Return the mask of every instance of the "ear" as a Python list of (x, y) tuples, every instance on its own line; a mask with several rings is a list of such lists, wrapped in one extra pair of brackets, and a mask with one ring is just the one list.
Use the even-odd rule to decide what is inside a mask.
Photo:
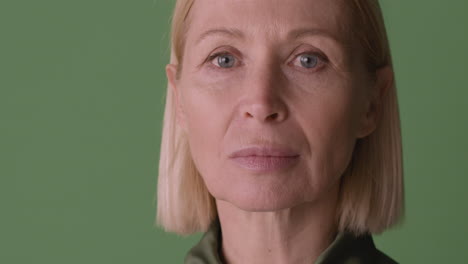
[(166, 74), (168, 82), (168, 93), (170, 89), (172, 92), (173, 104), (175, 104), (176, 114), (176, 121), (179, 126), (184, 130), (186, 130), (186, 122), (185, 113), (182, 106), (181, 101), (179, 87), (179, 80), (176, 78), (177, 74), (177, 65), (173, 64), (167, 64), (165, 70), (166, 68)]
[(376, 71), (376, 79), (369, 95), (366, 102), (366, 108), (362, 117), (361, 125), (360, 129), (358, 133), (358, 138), (362, 138), (367, 136), (373, 132), (377, 127), (378, 123), (382, 117), (383, 105), (383, 99), (385, 98), (388, 91), (393, 85), (393, 81), (394, 76), (393, 71), (391, 66), (386, 66), (381, 68)]

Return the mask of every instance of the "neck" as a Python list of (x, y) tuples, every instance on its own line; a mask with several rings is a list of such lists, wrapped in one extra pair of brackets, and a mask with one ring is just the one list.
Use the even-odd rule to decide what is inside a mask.
[(222, 232), (222, 253), (223, 263), (229, 264), (246, 263), (269, 263), (273, 264), (286, 263), (291, 264), (314, 263), (321, 253), (329, 246), (336, 236), (337, 230), (335, 219), (338, 191), (334, 190), (327, 195), (329, 196), (318, 201), (303, 203), (293, 207), (271, 212), (248, 212), (240, 209), (228, 202), (219, 200), (216, 201)]

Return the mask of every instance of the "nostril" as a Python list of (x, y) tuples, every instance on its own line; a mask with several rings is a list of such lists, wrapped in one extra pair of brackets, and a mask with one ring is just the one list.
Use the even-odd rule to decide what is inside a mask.
[(277, 119), (278, 115), (278, 113), (275, 113), (267, 117), (267, 119), (274, 119), (272, 120)]
[[(268, 115), (262, 120), (268, 121), (273, 120), (277, 120), (279, 117), (279, 113), (275, 113)], [(255, 117), (254, 115), (249, 112), (245, 112), (245, 116), (249, 118), (251, 118)], [(261, 116), (260, 114), (259, 117)]]

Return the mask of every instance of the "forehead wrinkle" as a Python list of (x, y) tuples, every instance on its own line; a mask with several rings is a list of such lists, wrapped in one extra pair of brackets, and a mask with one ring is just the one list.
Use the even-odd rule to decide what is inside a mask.
[[(320, 13), (316, 13), (314, 7), (302, 8), (295, 11), (302, 15), (286, 18), (280, 14), (286, 9), (282, 5), (282, 1), (269, 1), (267, 9), (254, 15), (243, 16), (244, 19), (234, 22), (229, 19), (225, 21), (232, 25), (236, 25), (237, 29), (233, 28), (225, 28), (226, 36), (233, 37), (244, 40), (254, 38), (263, 35), (268, 38), (273, 38), (277, 33), (280, 37), (287, 30), (284, 26), (292, 22), (298, 27), (300, 26), (305, 27), (304, 21), (308, 19), (300, 19), (298, 17), (311, 18), (311, 21), (328, 21), (328, 24), (340, 32), (329, 32), (328, 27), (323, 29), (318, 24), (307, 26), (311, 28), (314, 27), (318, 30), (328, 31), (329, 35), (333, 36), (335, 40), (341, 40), (341, 42), (346, 42), (345, 37), (337, 33), (347, 33), (343, 28), (347, 23), (347, 17), (340, 0), (336, 5), (338, 10), (337, 14), (332, 15), (332, 11), (327, 8)], [(244, 5), (242, 13), (246, 14), (249, 13), (250, 7), (256, 6), (260, 2), (247, 0), (237, 0), (239, 5), (235, 4), (235, 9), (239, 8), (241, 4)], [(201, 9), (198, 3), (210, 0), (194, 0), (197, 12)], [(222, 0), (214, 0), (214, 5), (224, 5)], [(241, 28), (249, 30), (248, 35), (242, 34), (241, 30), (236, 30)], [(215, 20), (209, 19), (206, 23), (212, 25)], [(193, 16), (193, 8), (188, 16)], [(203, 39), (210, 34), (199, 38)], [(346, 19), (343, 21), (340, 19)], [(199, 39), (196, 43), (200, 41)]]
[[(279, 26), (283, 23), (277, 19), (267, 21), (266, 23), (258, 23), (258, 21), (251, 21), (253, 22), (244, 21), (244, 23), (238, 23), (239, 27), (232, 27), (222, 26), (209, 29), (200, 34), (195, 41), (195, 45), (197, 45), (209, 37), (218, 35), (222, 35), (242, 40), (252, 39), (261, 35), (265, 35), (269, 39), (273, 39), (276, 33), (280, 33), (285, 31), (284, 27)], [(247, 29), (244, 32), (243, 29)]]
[[(302, 8), (296, 9), (298, 16), (289, 17), (281, 16), (281, 13), (285, 10), (280, 1), (271, 1), (264, 11), (248, 15), (249, 9), (245, 10), (245, 7), (252, 7), (262, 1), (238, 0), (238, 3), (244, 3), (243, 19), (235, 21), (229, 16), (225, 19), (214, 14), (214, 16), (203, 16), (203, 20), (198, 20), (196, 24), (198, 29), (204, 29), (211, 28), (200, 36), (194, 35), (192, 43), (196, 45), (204, 39), (215, 36), (232, 40), (239, 40), (243, 42), (250, 42), (256, 39), (261, 38), (268, 42), (279, 40), (284, 41), (296, 40), (293, 35), (296, 33), (304, 38), (317, 36), (326, 37), (346, 49), (352, 46), (352, 41), (353, 37), (349, 35), (348, 26), (348, 15), (341, 0), (333, 4), (337, 7), (333, 13), (327, 5), (321, 12), (315, 12), (318, 8)], [(195, 3), (194, 8), (189, 16), (194, 16), (193, 11), (197, 10), (197, 14), (201, 9), (200, 4)], [(224, 5), (222, 0), (214, 0), (214, 5)], [(242, 6), (237, 5), (228, 8), (236, 10)], [(203, 2), (208, 0), (195, 0), (194, 2)], [(291, 27), (286, 28), (285, 25), (291, 25)], [(324, 3), (319, 1), (321, 7)], [(294, 33), (287, 31), (289, 30), (295, 31)], [(202, 17), (196, 15), (199, 19)], [(309, 19), (310, 17), (310, 23), (307, 23)]]
[[(302, 27), (298, 27), (291, 30), (286, 34), (286, 40), (296, 40), (301, 38), (305, 38), (309, 36), (319, 36), (328, 38), (341, 45), (346, 45), (344, 40), (325, 30), (317, 28)], [(227, 37), (238, 38), (236, 39), (244, 40), (248, 37), (246, 35), (241, 29), (230, 27), (221, 27), (217, 28), (213, 28), (206, 31), (201, 34), (196, 41), (195, 45), (199, 44), (203, 41), (210, 37), (213, 37), (217, 35), (223, 35)], [(253, 36), (257, 36), (260, 34), (257, 32), (264, 32), (267, 30), (262, 30), (264, 29), (260, 27), (251, 34)], [(271, 30), (267, 35), (272, 36), (274, 35), (275, 30)]]
[[(269, 4), (266, 9), (261, 12), (256, 13), (252, 15), (251, 10), (257, 10), (255, 6), (259, 4), (259, 1), (245, 0), (237, 0), (230, 3), (238, 2), (236, 4), (230, 7), (244, 14), (244, 15), (249, 14), (238, 21), (233, 21), (229, 18), (228, 20), (221, 19), (229, 25), (234, 25), (238, 28), (228, 27), (223, 27), (222, 32), (220, 29), (219, 33), (238, 38), (240, 39), (253, 38), (260, 35), (265, 35), (269, 38), (274, 37), (275, 33), (281, 33), (281, 31), (285, 31), (285, 29), (282, 30), (282, 25), (287, 24), (288, 21), (283, 21), (286, 19), (281, 16), (281, 12), (285, 8), (281, 6), (281, 2), (268, 0)], [(195, 3), (189, 15), (191, 22), (195, 13), (199, 13), (202, 9), (200, 5), (201, 2), (211, 2), (208, 0), (194, 0)], [(210, 15), (209, 17), (202, 16), (205, 24), (204, 28), (207, 25), (213, 25), (214, 17)], [(209, 35), (213, 34), (215, 32), (205, 32), (194, 42), (196, 44)], [(223, 0), (211, 0), (216, 2), (210, 4), (210, 8), (214, 8), (220, 5), (224, 5)], [(245, 29), (244, 33), (248, 34), (242, 34), (241, 30), (236, 29)], [(196, 17), (201, 18), (201, 16), (195, 15)], [(231, 0), (226, 1), (230, 2)]]

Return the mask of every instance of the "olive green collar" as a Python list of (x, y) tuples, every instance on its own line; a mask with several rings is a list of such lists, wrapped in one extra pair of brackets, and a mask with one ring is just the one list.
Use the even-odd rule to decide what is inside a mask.
[[(335, 239), (326, 250), (324, 250), (314, 264), (398, 264), (396, 262), (380, 251), (375, 246), (371, 235), (355, 236), (350, 233), (344, 232), (338, 234)], [(221, 252), (221, 230), (219, 220), (217, 217), (212, 223), (199, 242), (186, 253), (184, 264), (223, 264), (219, 252)]]

